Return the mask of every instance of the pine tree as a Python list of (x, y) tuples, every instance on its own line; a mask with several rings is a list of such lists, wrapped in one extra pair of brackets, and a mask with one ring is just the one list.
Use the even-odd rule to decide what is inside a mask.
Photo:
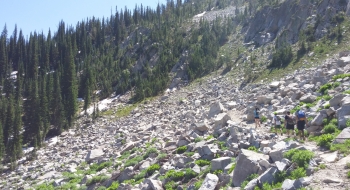
[(4, 157), (5, 149), (4, 143), (4, 139), (3, 130), (2, 123), (0, 120), (0, 160)]

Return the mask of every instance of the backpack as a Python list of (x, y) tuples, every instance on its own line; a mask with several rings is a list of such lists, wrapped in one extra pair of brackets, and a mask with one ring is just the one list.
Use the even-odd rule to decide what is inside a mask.
[(281, 121), (281, 120), (280, 116), (276, 115), (276, 121)]
[(299, 120), (301, 120), (301, 121), (306, 119), (305, 113), (303, 111), (299, 110), (297, 114)]
[(288, 115), (286, 120), (288, 125), (295, 125), (293, 118), (289, 116)]

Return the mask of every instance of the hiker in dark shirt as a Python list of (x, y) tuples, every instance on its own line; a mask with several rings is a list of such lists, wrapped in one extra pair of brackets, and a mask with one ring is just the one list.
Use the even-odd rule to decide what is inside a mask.
[(285, 116), (285, 120), (284, 125), (287, 131), (287, 137), (288, 135), (288, 138), (291, 131), (293, 136), (294, 132), (294, 128), (295, 124), (293, 115), (291, 115), (290, 111), (287, 111)]

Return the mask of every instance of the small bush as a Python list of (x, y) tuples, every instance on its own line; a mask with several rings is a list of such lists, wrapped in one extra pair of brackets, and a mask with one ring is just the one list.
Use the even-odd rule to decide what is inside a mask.
[(177, 184), (173, 181), (170, 181), (165, 184), (165, 189), (168, 190), (173, 190), (177, 188)]
[(347, 173), (347, 178), (350, 178), (350, 171), (348, 172)]
[(333, 151), (339, 151), (339, 153), (347, 155), (350, 154), (350, 140), (346, 140), (344, 143), (334, 144), (332, 144), (330, 150)]
[(207, 141), (215, 137), (213, 135), (208, 135), (210, 136), (206, 137), (205, 141), (206, 139)]
[(350, 127), (350, 120), (349, 118), (346, 122), (346, 127)]
[(152, 175), (154, 172), (159, 170), (160, 168), (159, 164), (155, 164), (151, 165), (151, 166), (147, 168), (147, 173), (148, 175)]
[(300, 167), (296, 169), (291, 172), (290, 178), (293, 179), (298, 179), (306, 176), (306, 170), (302, 167)]
[(329, 123), (331, 124), (326, 125), (323, 130), (324, 130), (324, 133), (329, 134), (335, 133), (337, 130), (337, 126), (333, 125), (335, 124)]
[(263, 123), (267, 121), (267, 117), (266, 116), (262, 116), (260, 120), (262, 124)]
[(101, 186), (96, 189), (98, 190), (106, 190), (106, 187), (102, 186)]
[(146, 177), (147, 175), (148, 170), (142, 170), (140, 173), (135, 175), (134, 177), (135, 181), (138, 181)]
[(338, 125), (338, 120), (334, 118), (334, 119), (331, 120), (330, 123), (336, 126)]
[(255, 152), (258, 152), (258, 150), (255, 146), (251, 146), (247, 149)]
[(158, 153), (157, 149), (153, 147), (147, 149), (145, 154), (143, 155), (143, 159), (144, 159), (148, 158), (150, 154), (154, 153)]
[(126, 161), (124, 166), (127, 167), (136, 165), (138, 163), (143, 160), (143, 157), (141, 156), (137, 156), (131, 159)]
[(347, 162), (346, 165), (347, 168), (350, 169), (350, 162)]
[(188, 181), (198, 176), (198, 174), (196, 172), (189, 168), (188, 167), (185, 171), (185, 180)]
[(285, 157), (294, 162), (300, 167), (302, 167), (307, 168), (308, 164), (313, 157), (314, 155), (313, 151), (303, 150), (292, 149), (290, 150), (284, 154)]
[(199, 137), (195, 138), (195, 140), (196, 144), (198, 142), (200, 142), (204, 140), (202, 137)]
[(329, 103), (325, 105), (324, 108), (325, 109), (329, 109), (330, 108), (330, 104)]
[(213, 173), (213, 174), (218, 175), (223, 173), (223, 171), (221, 170), (215, 170)]
[(332, 85), (329, 83), (326, 84), (321, 86), (319, 90), (320, 93), (325, 94), (326, 91), (332, 88)]
[(179, 181), (183, 179), (184, 175), (185, 175), (184, 172), (180, 171), (176, 171), (172, 169), (173, 170), (169, 170), (165, 175), (165, 178), (171, 179), (175, 181)]
[(110, 161), (108, 162), (104, 162), (100, 164), (94, 164), (90, 165), (90, 170), (95, 171), (100, 171), (105, 168), (112, 166), (114, 164)]
[(111, 186), (106, 189), (108, 190), (114, 190), (118, 189), (118, 188), (120, 184), (116, 181), (114, 182), (113, 182)]
[(199, 189), (201, 186), (204, 180), (204, 179), (198, 181), (194, 183), (196, 184), (194, 185), (195, 187), (194, 188), (195, 190), (199, 190)]
[(107, 180), (108, 179), (110, 178), (107, 176), (94, 176), (94, 177), (88, 180), (86, 184), (87, 185), (89, 186), (90, 185), (97, 183), (101, 183)]
[(184, 155), (188, 157), (190, 157), (194, 155), (194, 152), (185, 152)]
[(347, 78), (345, 77), (350, 77), (350, 73), (345, 73), (347, 74), (342, 74), (336, 75), (332, 77), (333, 80), (342, 79)]
[(274, 177), (275, 177), (277, 183), (278, 182), (285, 182), (283, 181), (287, 178), (287, 174), (286, 171), (281, 171), (283, 172), (279, 171), (281, 172), (277, 172)]
[(196, 160), (195, 163), (196, 164), (201, 167), (206, 166), (204, 165), (209, 165), (212, 163), (210, 161), (204, 160), (198, 159), (200, 160)]
[(182, 147), (178, 147), (176, 151), (178, 153), (176, 154), (181, 154), (185, 152), (186, 152), (187, 148), (187, 146), (180, 146)]
[(165, 153), (160, 153), (157, 157), (158, 160), (161, 160), (165, 158), (166, 156), (167, 158), (167, 154)]
[(332, 86), (334, 88), (336, 88), (340, 86), (342, 84), (339, 82), (334, 82)]
[(231, 174), (234, 170), (236, 166), (236, 164), (232, 164), (232, 165), (229, 170), (228, 173), (229, 174)]
[(333, 135), (329, 134), (324, 134), (320, 136), (317, 143), (318, 146), (322, 146), (327, 148), (330, 149), (332, 141), (333, 141), (334, 137)]
[(323, 98), (324, 100), (328, 101), (333, 98), (329, 95), (324, 95)]
[(319, 168), (321, 169), (325, 169), (326, 167), (326, 165), (324, 164), (320, 164)]

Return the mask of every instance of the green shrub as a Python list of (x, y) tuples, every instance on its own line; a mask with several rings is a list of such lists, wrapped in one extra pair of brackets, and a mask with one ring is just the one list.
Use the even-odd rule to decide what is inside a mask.
[(178, 147), (176, 151), (178, 153), (176, 154), (181, 154), (185, 152), (186, 152), (187, 148), (186, 144), (185, 146)]
[(329, 103), (325, 105), (324, 108), (325, 109), (329, 109), (330, 108), (330, 104)]
[(194, 152), (185, 152), (184, 155), (188, 157), (190, 157), (194, 155)]
[(153, 147), (151, 147), (147, 149), (145, 154), (143, 155), (143, 159), (147, 159), (148, 158), (150, 154), (154, 153), (158, 153), (157, 149)]
[(347, 173), (347, 178), (350, 178), (350, 171), (348, 172)]
[(301, 167), (298, 167), (298, 168), (292, 171), (290, 177), (292, 179), (298, 179), (304, 177), (306, 177), (306, 172), (305, 168)]
[(334, 82), (332, 86), (334, 88), (336, 88), (340, 86), (342, 84), (339, 82)]
[(236, 166), (236, 164), (232, 164), (232, 165), (229, 170), (228, 173), (229, 174), (231, 174), (234, 170)]
[(114, 190), (118, 189), (119, 185), (120, 184), (116, 181), (114, 181), (111, 186), (106, 189), (109, 190)]
[(338, 129), (337, 130), (337, 125), (336, 127), (333, 123), (329, 123), (331, 124), (326, 125), (323, 130), (324, 130), (324, 133), (329, 134), (335, 133)]
[(350, 94), (350, 90), (347, 90), (342, 93), (346, 94)]
[(294, 162), (300, 167), (302, 167), (307, 168), (308, 164), (312, 158), (313, 158), (314, 154), (312, 151), (304, 150), (292, 149), (290, 150), (284, 154), (284, 156), (293, 162)]
[(206, 137), (205, 141), (206, 139), (207, 141), (215, 137), (213, 135), (208, 135), (210, 136)]
[(347, 74), (342, 74), (336, 75), (332, 77), (333, 80), (342, 79), (347, 78), (345, 77), (350, 77), (350, 73), (345, 73)]
[(161, 160), (165, 158), (166, 156), (167, 158), (167, 154), (165, 153), (160, 153), (157, 157), (158, 160)]
[(325, 94), (326, 91), (332, 88), (332, 85), (329, 83), (326, 84), (321, 86), (319, 90), (320, 93)]
[(147, 168), (147, 173), (148, 175), (152, 175), (154, 172), (159, 170), (160, 168), (159, 164), (155, 164), (151, 165), (151, 166)]
[(267, 117), (266, 116), (262, 116), (260, 120), (262, 124), (263, 123), (267, 121)]
[(328, 101), (333, 98), (329, 95), (324, 95), (322, 98), (327, 101)]
[(198, 142), (200, 142), (204, 140), (202, 137), (199, 137), (195, 138), (195, 140), (196, 144)]
[(137, 164), (138, 163), (143, 160), (143, 157), (141, 156), (137, 156), (131, 159), (127, 160), (126, 161), (124, 165), (126, 167), (133, 166)]
[(108, 179), (110, 178), (107, 176), (101, 175), (103, 176), (95, 176), (87, 181), (86, 185), (89, 185), (87, 186), (97, 183), (101, 183), (107, 180)]
[(349, 118), (346, 122), (346, 127), (350, 127), (350, 120)]
[(102, 186), (101, 186), (96, 189), (98, 190), (106, 190), (106, 187)]
[(334, 137), (332, 134), (324, 134), (320, 136), (318, 140), (317, 145), (319, 146), (328, 147), (326, 148), (330, 149), (332, 141), (333, 141)]
[(168, 190), (173, 190), (177, 188), (177, 184), (173, 181), (170, 181), (165, 184), (165, 189)]
[(206, 165), (210, 165), (212, 163), (210, 161), (204, 160), (198, 159), (200, 160), (196, 160), (195, 163), (196, 165), (197, 163), (197, 165), (202, 167)]
[(199, 190), (199, 189), (201, 186), (204, 180), (204, 179), (198, 181), (194, 183), (196, 184), (194, 185), (195, 187), (194, 188), (195, 190)]
[(350, 169), (350, 162), (347, 162), (346, 165), (347, 168)]
[(280, 171), (276, 173), (274, 177), (275, 177), (277, 183), (278, 182), (285, 182), (283, 181), (287, 178), (287, 174), (286, 171), (281, 171), (283, 172)]
[(123, 153), (118, 159), (120, 161), (127, 159), (130, 155), (131, 154), (130, 151), (127, 151)]
[(186, 181), (188, 181), (198, 176), (198, 174), (196, 172), (189, 168), (188, 167), (185, 171), (185, 175), (184, 176)]
[(228, 147), (227, 147), (225, 142), (219, 141), (218, 144), (220, 149), (223, 150), (228, 150)]
[(335, 118), (334, 118), (329, 122), (332, 124), (336, 126), (338, 125), (338, 120)]
[(321, 169), (325, 169), (326, 167), (326, 165), (324, 164), (320, 164), (319, 167)]
[(334, 144), (332, 144), (330, 150), (333, 151), (339, 151), (339, 153), (347, 155), (350, 154), (350, 140), (346, 140), (344, 143)]
[(141, 179), (145, 178), (148, 172), (148, 170), (142, 170), (140, 173), (135, 175), (134, 177), (135, 181), (141, 180)]
[(106, 162), (104, 162), (100, 164), (95, 164), (95, 163), (91, 165), (90, 166), (90, 170), (95, 171), (100, 171), (105, 168), (112, 166), (114, 164), (110, 161)]
[(258, 150), (255, 146), (251, 146), (247, 149), (255, 152), (258, 152)]
[[(266, 190), (270, 190), (281, 189), (282, 185), (282, 183), (270, 184), (266, 182), (266, 183), (263, 184), (263, 188), (261, 189)], [(257, 190), (260, 190), (258, 187)]]
[(42, 184), (41, 184), (37, 186), (35, 186), (35, 189), (38, 190), (54, 190), (55, 189), (53, 185), (52, 184), (48, 184), (44, 183)]
[(180, 171), (176, 171), (172, 169), (173, 170), (169, 170), (165, 175), (165, 178), (171, 179), (175, 181), (179, 181), (183, 179), (184, 175), (185, 175), (184, 172)]
[(213, 173), (213, 174), (218, 175), (223, 173), (223, 171), (221, 170), (215, 170)]
[(322, 124), (325, 126), (329, 124), (329, 122), (327, 118), (326, 118), (322, 120)]

